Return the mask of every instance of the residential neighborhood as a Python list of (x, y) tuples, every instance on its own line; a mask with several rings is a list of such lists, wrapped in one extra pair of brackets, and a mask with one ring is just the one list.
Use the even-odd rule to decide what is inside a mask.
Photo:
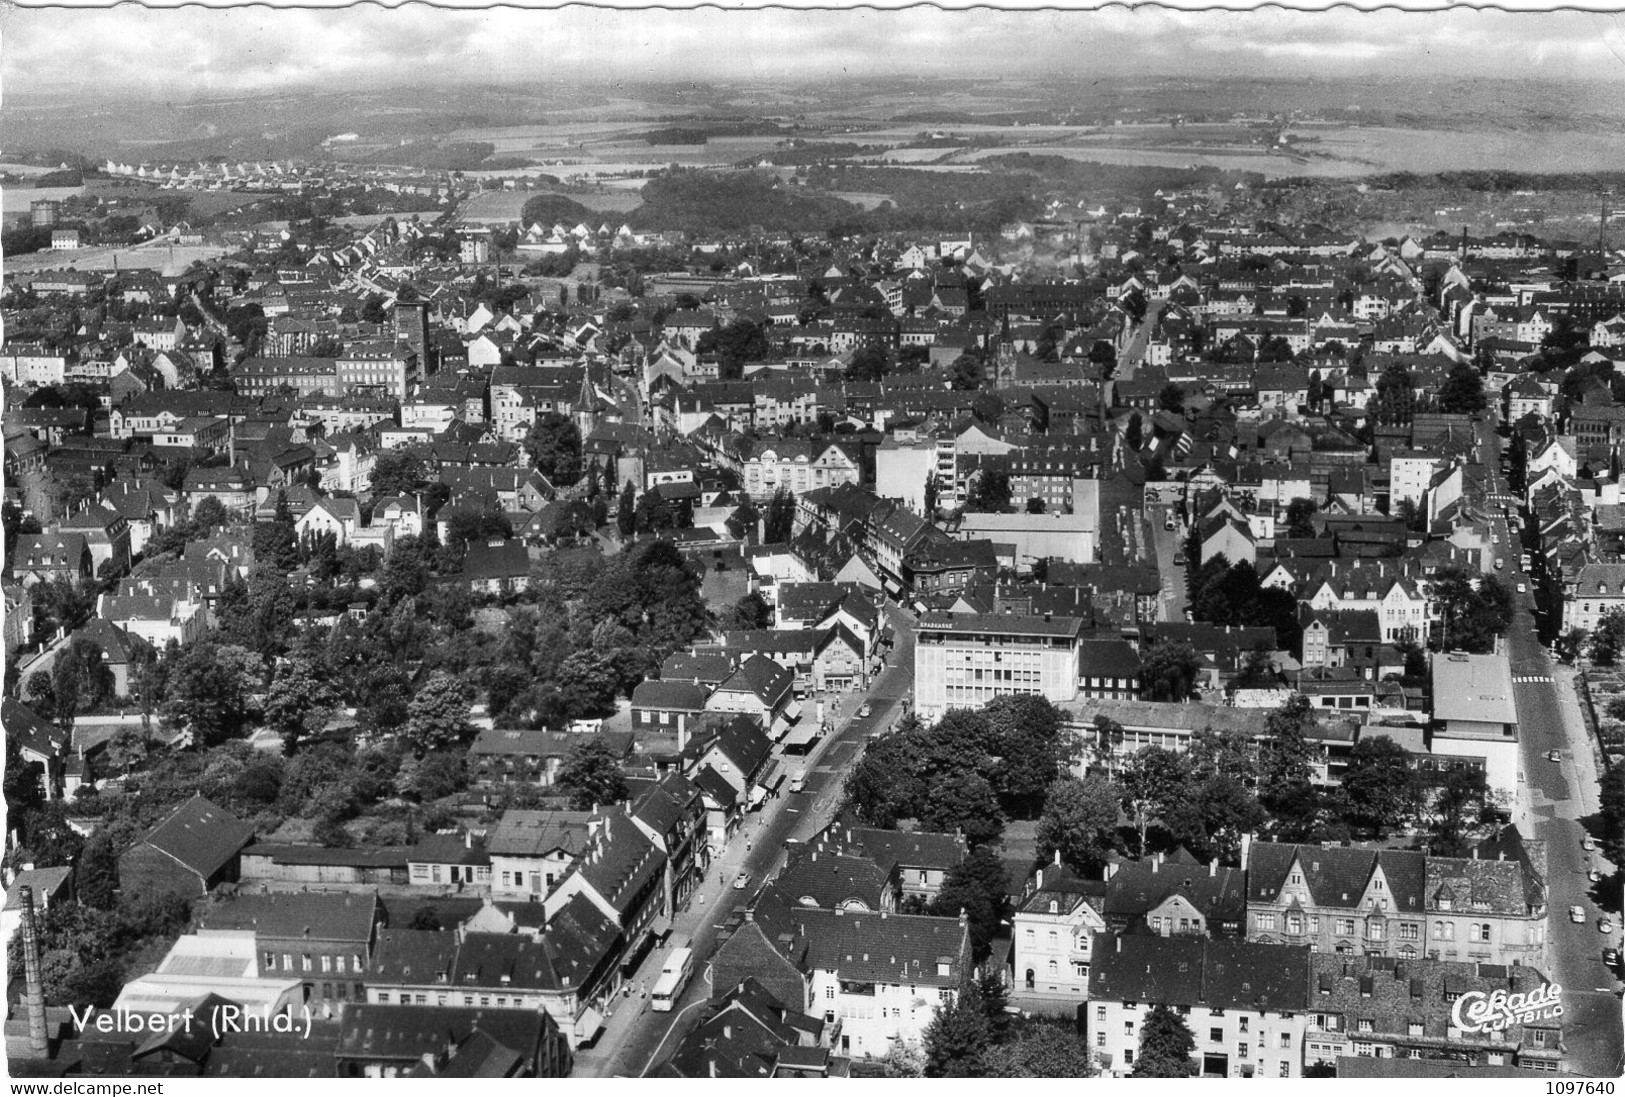
[[(7, 1060), (17, 1077), (1051, 1077), (1612, 1077), (1620, 1072), (1625, 810), (1625, 258), (1606, 212), (1587, 239), (1526, 224), (1393, 235), (1277, 216), (1293, 185), (1235, 172), (1084, 182), (989, 224), (883, 216), (827, 231), (637, 215), (569, 218), (565, 189), (525, 199), (502, 224), (474, 214), (505, 175), (287, 157), (132, 160), (127, 151), (83, 167), (84, 180), (222, 198), (270, 190), (306, 201), (384, 191), (426, 208), (200, 228), (154, 211), (133, 248), (197, 233), (220, 252), (174, 271), (33, 266), (4, 272), (4, 426)], [(105, 237), (111, 209), (81, 197), (7, 210), (7, 232), (37, 232), (51, 263)], [(848, 168), (783, 137), (783, 158), (717, 169), (778, 195)], [(700, 185), (676, 163), (650, 170), (644, 194)], [(232, 1028), (233, 1010), (299, 1020), (300, 1030)]]

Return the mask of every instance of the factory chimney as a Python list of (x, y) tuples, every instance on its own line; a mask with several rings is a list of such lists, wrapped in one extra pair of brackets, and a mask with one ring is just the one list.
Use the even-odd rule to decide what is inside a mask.
[(30, 1053), (35, 1057), (46, 1058), (49, 1052), (41, 960), (33, 888), (24, 884), (19, 889), (24, 943), (26, 988), (25, 993)]

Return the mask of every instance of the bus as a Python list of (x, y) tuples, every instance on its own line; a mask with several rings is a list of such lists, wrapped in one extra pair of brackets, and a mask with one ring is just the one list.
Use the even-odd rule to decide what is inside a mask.
[(661, 973), (651, 993), (651, 1009), (655, 1011), (671, 1011), (685, 988), (693, 972), (693, 953), (691, 947), (673, 947), (666, 960)]

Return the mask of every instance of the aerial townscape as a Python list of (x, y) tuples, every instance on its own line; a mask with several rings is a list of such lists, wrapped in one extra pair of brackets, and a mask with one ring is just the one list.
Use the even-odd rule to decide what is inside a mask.
[[(461, 103), (434, 91), (225, 97), (74, 116), (49, 97), (8, 102), (3, 319), (6, 1055), (13, 1077), (1346, 1078), (1612, 1077), (1619, 1073), (1625, 831), (1625, 254), (1623, 171), (1471, 160), (1471, 124), (1410, 113), (1401, 92), (1330, 80), (1071, 82), (878, 77), (837, 87), (703, 82), (489, 88)], [(1417, 161), (1416, 134), (1469, 165)]]

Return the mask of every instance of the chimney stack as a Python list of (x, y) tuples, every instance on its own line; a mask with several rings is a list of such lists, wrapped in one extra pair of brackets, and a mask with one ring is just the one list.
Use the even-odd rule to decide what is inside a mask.
[(29, 1050), (34, 1057), (45, 1058), (49, 1052), (45, 1003), (33, 887), (24, 885), (19, 888), (24, 945), (26, 986), (25, 992), (29, 1042)]

